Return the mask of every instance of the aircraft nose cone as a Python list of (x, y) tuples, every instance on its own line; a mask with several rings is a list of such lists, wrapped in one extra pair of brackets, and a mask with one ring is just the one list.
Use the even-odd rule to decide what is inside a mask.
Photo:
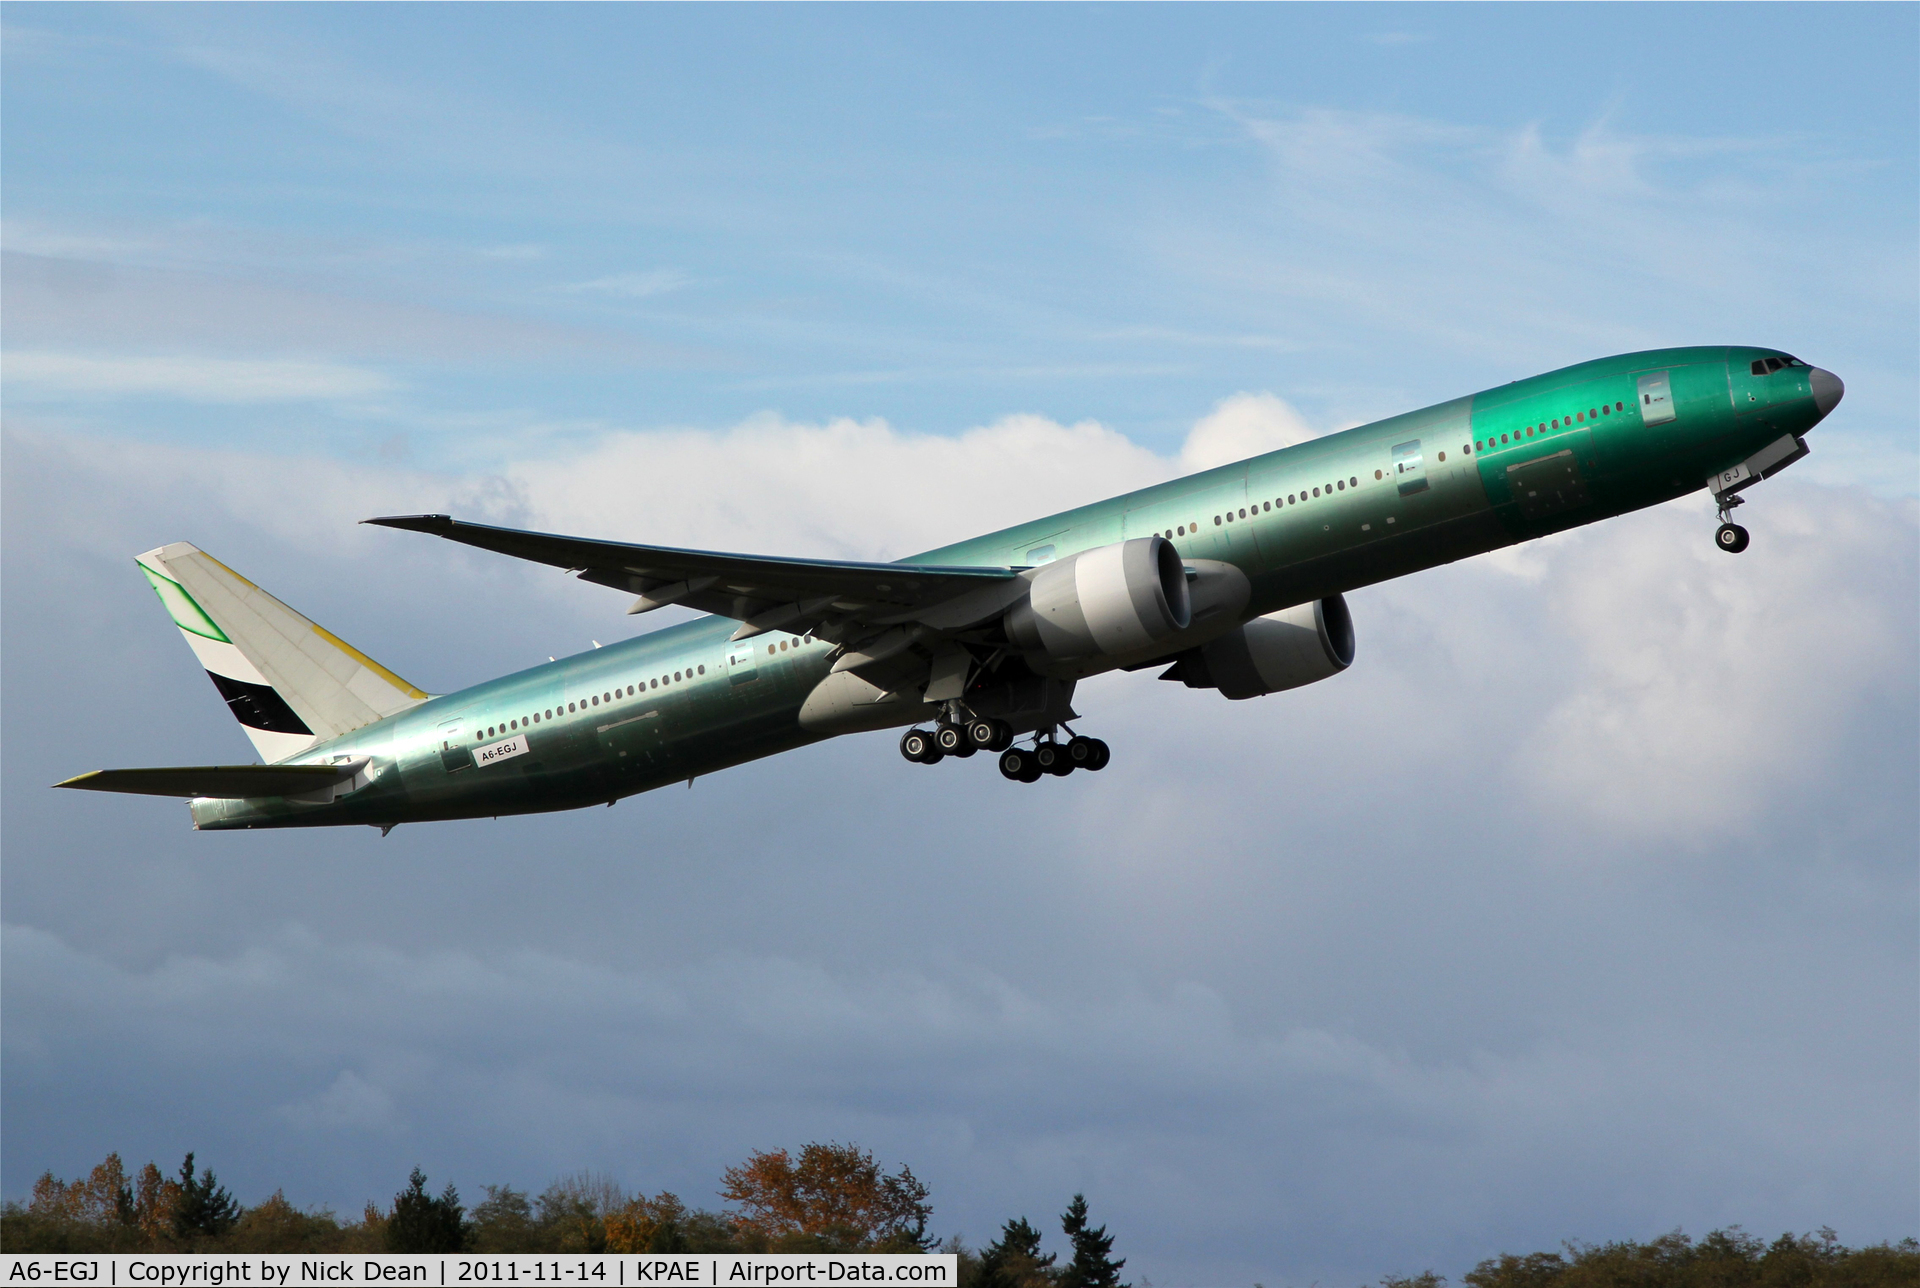
[(1813, 368), (1810, 375), (1811, 392), (1820, 414), (1824, 417), (1841, 401), (1845, 391), (1844, 383), (1838, 376), (1824, 369)]

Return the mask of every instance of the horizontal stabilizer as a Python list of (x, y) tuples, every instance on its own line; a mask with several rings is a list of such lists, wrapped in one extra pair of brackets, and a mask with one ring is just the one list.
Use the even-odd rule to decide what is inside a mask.
[(57, 783), (56, 787), (182, 798), (211, 798), (232, 799), (313, 795), (351, 781), (367, 767), (365, 758), (335, 764), (266, 766), (260, 765), (138, 768), (94, 771)]
[(509, 529), (458, 521), (444, 515), (374, 517), (365, 523), (420, 532), (577, 573), (582, 579), (640, 596), (629, 611), (642, 612), (671, 603), (744, 622), (735, 639), (777, 629), (801, 634), (821, 622), (841, 620), (882, 626), (925, 618), (934, 608), (986, 590), (974, 618), (1005, 608), (995, 588), (1022, 587), (1012, 568), (794, 559), (639, 545)]

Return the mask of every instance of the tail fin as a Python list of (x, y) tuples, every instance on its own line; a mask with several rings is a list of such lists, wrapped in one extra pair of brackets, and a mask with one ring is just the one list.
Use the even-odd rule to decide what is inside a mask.
[(173, 543), (137, 556), (138, 564), (264, 760), (270, 764), (425, 701), (426, 694), (188, 543)]

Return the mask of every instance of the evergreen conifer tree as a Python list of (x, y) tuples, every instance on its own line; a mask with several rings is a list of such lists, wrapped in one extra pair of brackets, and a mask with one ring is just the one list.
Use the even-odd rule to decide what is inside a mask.
[(455, 1253), (463, 1250), (467, 1232), (463, 1222), (464, 1212), (455, 1189), (450, 1183), (437, 1199), (426, 1192), (426, 1175), (416, 1166), (411, 1172), (409, 1187), (395, 1196), (392, 1212), (386, 1223), (385, 1238), (388, 1251), (410, 1253)]
[(1131, 1288), (1119, 1282), (1119, 1272), (1126, 1260), (1110, 1258), (1113, 1237), (1107, 1234), (1104, 1226), (1090, 1227), (1087, 1222), (1088, 1208), (1083, 1194), (1076, 1194), (1067, 1212), (1062, 1215), (1062, 1226), (1073, 1247), (1072, 1258), (1060, 1276), (1060, 1288)]
[(1054, 1276), (1055, 1255), (1040, 1253), (1041, 1233), (1023, 1217), (1006, 1222), (999, 1238), (985, 1247), (980, 1254), (979, 1288), (1043, 1288)]
[(185, 1157), (179, 1179), (179, 1195), (173, 1210), (173, 1232), (182, 1239), (197, 1236), (219, 1237), (237, 1224), (241, 1209), (225, 1188), (218, 1185), (214, 1172), (210, 1169), (196, 1180), (194, 1156), (190, 1151)]

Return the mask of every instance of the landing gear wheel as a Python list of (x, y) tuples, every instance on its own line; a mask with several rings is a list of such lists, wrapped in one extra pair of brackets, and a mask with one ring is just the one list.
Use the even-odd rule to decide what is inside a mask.
[(966, 727), (967, 739), (978, 749), (996, 752), (1004, 751), (1011, 745), (1014, 735), (1013, 729), (1006, 721), (989, 718), (972, 720)]
[(963, 758), (972, 756), (977, 751), (970, 741), (965, 731), (960, 726), (949, 724), (940, 724), (932, 736), (942, 755)]
[(942, 753), (932, 734), (923, 729), (910, 729), (900, 739), (900, 751), (903, 757), (911, 762), (921, 764), (935, 764), (942, 758)]
[(1041, 772), (1055, 776), (1064, 776), (1072, 772), (1076, 766), (1066, 746), (1051, 742), (1042, 742), (1034, 750), (1032, 755)]
[(1102, 740), (1084, 736), (1076, 736), (1066, 744), (1067, 755), (1076, 768), (1094, 771), (1104, 767), (1110, 758), (1110, 751)]
[(1033, 753), (1025, 749), (1011, 748), (1004, 751), (999, 757), (998, 766), (1003, 776), (1011, 780), (1029, 783), (1037, 781), (1041, 773)]
[(1750, 535), (1745, 528), (1737, 524), (1729, 522), (1720, 525), (1715, 536), (1716, 545), (1723, 551), (1737, 554), (1747, 549), (1750, 542)]

